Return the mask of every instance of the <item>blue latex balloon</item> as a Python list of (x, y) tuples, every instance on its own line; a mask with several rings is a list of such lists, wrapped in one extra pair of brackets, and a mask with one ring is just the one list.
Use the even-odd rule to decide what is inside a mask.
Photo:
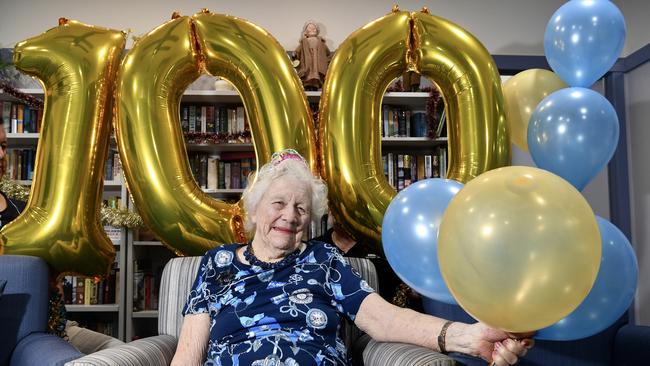
[(638, 267), (634, 251), (626, 237), (616, 226), (597, 215), (597, 219), (602, 240), (602, 256), (600, 268), (593, 287), (581, 305), (565, 318), (555, 324), (541, 330), (536, 335), (536, 339), (551, 340), (574, 340), (589, 337), (606, 329), (625, 313), (634, 297), (637, 285)]
[(540, 168), (557, 174), (581, 190), (601, 171), (610, 160), (616, 149), (619, 137), (619, 124), (617, 114), (609, 101), (598, 93), (586, 88), (565, 88), (551, 94), (541, 101), (533, 113), (529, 122), (527, 139), (530, 153), (536, 165)]
[(547, 25), (544, 37), (544, 44), (545, 54), (549, 64), (555, 73), (564, 81), (571, 86), (589, 87), (612, 67), (623, 49), (626, 32), (624, 18), (621, 12), (610, 0), (574, 0), (566, 3), (555, 12)]
[(416, 182), (398, 193), (393, 199), (387, 209), (383, 219), (382, 230), (382, 239), (384, 251), (388, 261), (395, 272), (404, 282), (419, 293), (427, 297), (450, 304), (457, 304), (443, 280), (438, 264), (437, 249), (438, 232), (443, 214), (451, 200), (464, 185), (452, 180), (434, 178)]

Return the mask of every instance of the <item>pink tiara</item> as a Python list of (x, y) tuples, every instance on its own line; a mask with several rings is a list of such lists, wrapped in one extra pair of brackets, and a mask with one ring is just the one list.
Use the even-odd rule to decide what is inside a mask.
[(278, 152), (273, 153), (270, 161), (273, 166), (275, 166), (286, 160), (296, 160), (301, 162), (308, 166), (307, 162), (296, 150), (292, 149), (285, 149)]

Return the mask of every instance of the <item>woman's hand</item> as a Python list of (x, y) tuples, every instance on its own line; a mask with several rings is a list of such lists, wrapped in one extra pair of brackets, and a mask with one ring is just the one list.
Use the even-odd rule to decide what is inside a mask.
[(533, 334), (513, 334), (489, 327), (481, 323), (470, 324), (458, 323), (454, 323), (447, 329), (446, 342), (448, 351), (465, 353), (471, 355), (482, 358), (493, 365), (503, 366), (514, 365), (520, 358), (524, 357), (529, 349), (533, 347), (534, 343), (534, 339), (528, 338)]

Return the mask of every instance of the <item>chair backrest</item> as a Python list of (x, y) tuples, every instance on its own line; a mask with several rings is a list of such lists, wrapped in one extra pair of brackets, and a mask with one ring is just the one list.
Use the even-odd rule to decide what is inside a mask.
[[(202, 257), (197, 256), (193, 257), (180, 257), (171, 259), (166, 265), (163, 271), (160, 288), (158, 328), (159, 334), (165, 334), (177, 337), (179, 336), (183, 318), (181, 312), (199, 268), (200, 262)], [(378, 280), (375, 268), (373, 264), (370, 260), (363, 258), (347, 258), (349, 263), (353, 266), (368, 283), (373, 288), (378, 288)], [(344, 340), (348, 346), (350, 339), (356, 339), (361, 332), (351, 324), (346, 324), (343, 330)]]
[(18, 342), (26, 336), (32, 333), (45, 331), (47, 324), (49, 292), (49, 271), (46, 262), (40, 257), (19, 255), (0, 255), (0, 278), (7, 281), (0, 302), (0, 323), (2, 327), (0, 334), (0, 364), (4, 364)]
[(200, 256), (192, 257), (180, 257), (171, 259), (166, 265), (163, 271), (160, 286), (158, 328), (159, 334), (164, 334), (178, 337), (180, 333), (183, 317), (181, 313), (192, 285), (196, 276), (202, 257)]

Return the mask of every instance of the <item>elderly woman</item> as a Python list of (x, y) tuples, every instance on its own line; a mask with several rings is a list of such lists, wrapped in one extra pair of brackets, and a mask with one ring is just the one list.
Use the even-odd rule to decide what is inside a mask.
[(496, 365), (514, 364), (532, 345), (532, 339), (514, 340), (507, 333), (481, 325), (452, 322), (394, 306), (382, 299), (349, 265), (335, 246), (316, 241), (302, 241), (312, 216), (320, 217), (326, 210), (327, 186), (319, 179), (314, 177), (304, 159), (292, 149), (273, 154), (271, 162), (260, 168), (255, 183), (248, 187), (243, 197), (247, 215), (246, 228), (254, 235), (250, 243), (225, 245), (208, 251), (203, 259), (183, 313), (185, 317), (173, 365), (197, 365), (204, 361), (206, 365), (348, 365), (346, 350), (337, 334), (341, 316), (347, 317), (376, 340), (412, 343), (438, 351), (461, 352), (480, 357)]

